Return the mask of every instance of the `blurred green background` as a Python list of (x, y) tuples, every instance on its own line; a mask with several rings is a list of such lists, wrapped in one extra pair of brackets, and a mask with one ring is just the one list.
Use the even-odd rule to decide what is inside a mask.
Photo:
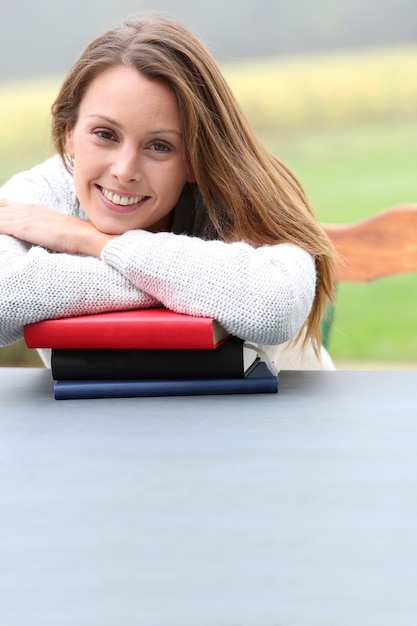
[[(293, 169), (303, 183), (318, 217), (321, 221), (341, 223), (364, 217), (396, 204), (417, 201), (417, 46), (407, 45), (333, 53), (316, 54), (223, 64), (224, 72), (248, 117), (267, 146)], [(417, 274), (411, 273), (363, 285), (341, 284), (338, 294), (338, 307), (330, 344), (330, 352), (337, 363), (357, 362), (382, 363), (417, 363), (417, 336), (415, 320), (415, 293), (417, 286)], [(0, 184), (17, 171), (27, 168), (50, 154), (49, 127), (49, 109), (60, 82), (59, 78), (2, 82), (0, 86)], [(20, 343), (0, 349), (0, 365), (39, 364), (38, 356)]]

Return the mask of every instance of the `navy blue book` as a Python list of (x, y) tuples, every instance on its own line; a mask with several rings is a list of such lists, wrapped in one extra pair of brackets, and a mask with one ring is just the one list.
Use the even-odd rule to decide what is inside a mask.
[(123, 380), (57, 380), (54, 385), (55, 400), (137, 397), (210, 395), (239, 394), (278, 393), (278, 377), (270, 372), (267, 366), (263, 361), (259, 361), (245, 378), (225, 378), (174, 380), (151, 379)]

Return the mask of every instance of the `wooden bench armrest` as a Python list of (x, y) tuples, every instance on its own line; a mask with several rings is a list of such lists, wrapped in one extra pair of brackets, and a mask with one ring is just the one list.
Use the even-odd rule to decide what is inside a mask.
[(340, 256), (340, 260), (337, 266), (335, 281), (346, 281), (363, 282), (393, 274), (417, 270), (417, 203), (399, 205), (360, 221), (349, 224), (336, 225), (332, 224), (322, 224), (325, 230), (329, 236)]

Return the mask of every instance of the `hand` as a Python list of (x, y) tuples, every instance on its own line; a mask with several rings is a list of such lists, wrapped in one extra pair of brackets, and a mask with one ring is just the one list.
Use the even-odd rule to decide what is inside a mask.
[(10, 235), (16, 238), (54, 251), (72, 254), (84, 254), (99, 258), (103, 247), (115, 236), (103, 233), (97, 230), (90, 222), (77, 217), (64, 215), (40, 205), (20, 203), (0, 198), (0, 233)]

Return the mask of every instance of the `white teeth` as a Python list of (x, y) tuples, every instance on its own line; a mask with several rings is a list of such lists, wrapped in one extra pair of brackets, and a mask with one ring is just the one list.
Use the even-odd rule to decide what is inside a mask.
[(125, 206), (132, 205), (137, 203), (145, 199), (145, 196), (121, 196), (110, 191), (102, 187), (101, 190), (103, 194), (107, 199), (115, 204)]

